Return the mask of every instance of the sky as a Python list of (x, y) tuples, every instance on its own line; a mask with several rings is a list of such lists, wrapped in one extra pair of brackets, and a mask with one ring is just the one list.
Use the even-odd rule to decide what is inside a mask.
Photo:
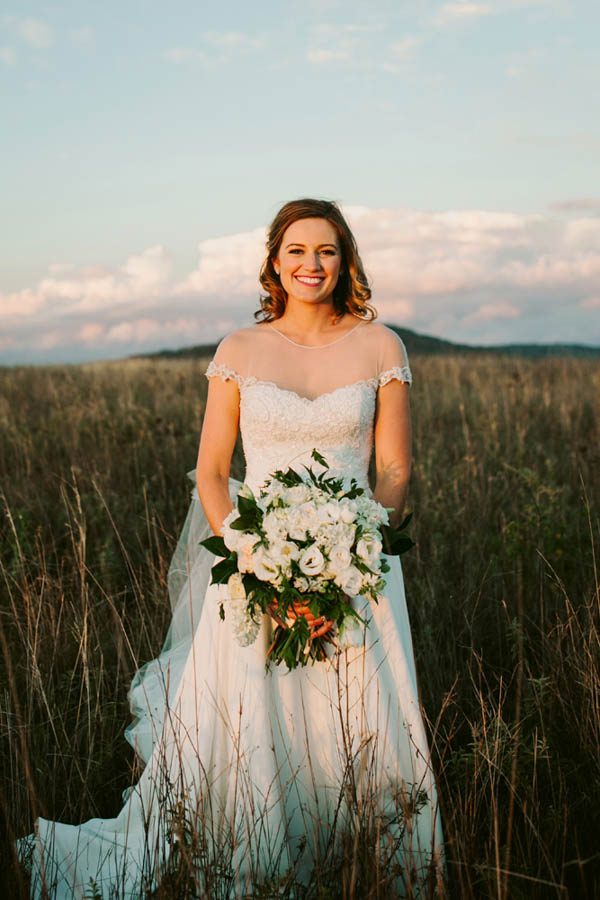
[(380, 320), (462, 343), (571, 342), (600, 345), (600, 121), (598, 117), (600, 5), (596, 0), (369, 0), (202, 2), (95, 2), (4, 3), (0, 18), (0, 231), (0, 364), (88, 361), (215, 341), (233, 329), (253, 324), (259, 304), (259, 276), (267, 227), (281, 205), (300, 196), (338, 201), (355, 234)]

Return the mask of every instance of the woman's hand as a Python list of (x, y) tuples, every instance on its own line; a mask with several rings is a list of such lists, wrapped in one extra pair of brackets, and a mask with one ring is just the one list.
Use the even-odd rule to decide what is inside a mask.
[[(309, 606), (302, 601), (296, 601), (288, 608), (288, 615), (292, 618), (296, 619), (302, 615), (305, 617), (311, 630), (310, 640), (323, 636), (331, 630), (334, 624), (333, 620), (327, 620), (325, 616), (315, 617), (312, 613)], [(268, 607), (269, 614), (282, 626), (287, 627), (280, 617), (278, 604), (276, 598)]]

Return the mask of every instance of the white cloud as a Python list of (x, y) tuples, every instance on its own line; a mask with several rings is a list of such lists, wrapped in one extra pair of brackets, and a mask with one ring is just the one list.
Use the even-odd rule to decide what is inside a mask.
[[(599, 298), (600, 270), (599, 219), (593, 215), (566, 219), (563, 214), (524, 214), (472, 209), (425, 211), (405, 207), (377, 208), (347, 206), (342, 208), (355, 234), (373, 291), (373, 301), (381, 319), (462, 342), (503, 342), (523, 340), (576, 340), (600, 344)], [(132, 352), (215, 341), (230, 329), (251, 324), (259, 303), (259, 270), (265, 255), (266, 231), (264, 226), (198, 243), (198, 264), (183, 278), (173, 278), (168, 254), (160, 244), (130, 256), (119, 267), (76, 266), (64, 261), (54, 263), (39, 283), (0, 296), (0, 330), (3, 361), (119, 356)]]
[(38, 48), (48, 48), (54, 43), (54, 32), (52, 27), (46, 23), (40, 20), (28, 17), (17, 21), (16, 26), (17, 31), (26, 42), (32, 46)]
[(199, 259), (198, 267), (172, 289), (175, 296), (208, 296), (221, 295), (226, 304), (231, 297), (246, 296), (254, 292), (258, 296), (259, 285), (258, 274), (265, 253), (266, 229), (261, 227), (248, 232), (203, 241), (198, 245)]
[(16, 52), (13, 48), (6, 46), (0, 48), (0, 62), (6, 65), (11, 66), (16, 64), (17, 58)]
[(571, 198), (563, 201), (559, 201), (551, 204), (549, 208), (553, 209), (565, 211), (591, 210), (600, 213), (600, 197), (580, 197), (578, 198)]
[(390, 51), (393, 57), (401, 60), (413, 55), (415, 50), (422, 42), (422, 38), (414, 35), (409, 35), (390, 45)]
[(208, 31), (203, 34), (203, 39), (208, 43), (216, 47), (241, 51), (261, 49), (265, 45), (266, 39), (264, 35), (251, 35), (241, 32), (226, 32)]
[(212, 31), (206, 31), (199, 37), (204, 47), (177, 46), (164, 49), (161, 53), (161, 57), (167, 61), (180, 65), (195, 62), (199, 62), (208, 66), (228, 62), (235, 57), (262, 49), (266, 44), (267, 40), (265, 35), (252, 35), (242, 32), (228, 31), (224, 32)]
[(353, 62), (357, 61), (359, 49), (362, 55), (365, 36), (380, 29), (375, 25), (366, 26), (350, 23), (335, 25), (324, 23), (320, 23), (311, 28), (309, 36), (309, 44), (306, 51), (306, 58), (309, 63), (318, 65), (334, 62)]
[(147, 304), (161, 295), (167, 284), (170, 267), (170, 262), (162, 246), (155, 246), (128, 258), (124, 264), (114, 272), (99, 266), (88, 266), (77, 269), (62, 263), (51, 265), (49, 275), (39, 281), (38, 286), (7, 294), (0, 294), (0, 315), (7, 321), (28, 318), (34, 314), (44, 319), (98, 313), (106, 315), (119, 306), (126, 306), (140, 301)]
[(443, 4), (435, 14), (432, 19), (432, 24), (439, 27), (458, 22), (480, 18), (489, 15), (494, 11), (492, 7), (489, 3), (474, 2), (468, 2), (452, 2)]

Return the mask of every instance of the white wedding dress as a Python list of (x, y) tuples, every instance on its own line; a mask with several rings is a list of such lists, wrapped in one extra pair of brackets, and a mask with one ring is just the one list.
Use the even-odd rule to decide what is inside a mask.
[[(271, 634), (271, 619), (264, 615), (256, 643), (243, 648), (234, 641), (227, 616), (221, 621), (218, 602), (226, 587), (208, 584), (215, 557), (197, 542), (212, 533), (195, 490), (168, 577), (173, 619), (161, 655), (137, 671), (129, 696), (134, 719), (125, 734), (146, 764), (139, 781), (125, 792), (123, 807), (114, 819), (93, 819), (76, 826), (38, 818), (34, 833), (17, 841), (18, 854), (31, 873), (31, 896), (59, 898), (91, 896), (91, 884), (101, 898), (140, 898), (157, 886), (179, 854), (196, 853), (199, 896), (210, 896), (215, 871), (230, 879), (228, 897), (252, 896), (252, 881), (280, 876), (293, 866), (299, 884), (308, 884), (315, 860), (322, 859), (331, 837), (369, 818), (381, 831), (382, 853), (391, 846), (399, 874), (386, 896), (416, 894), (427, 869), (443, 870), (443, 842), (435, 785), (421, 712), (400, 557), (387, 556), (390, 567), (379, 603), (360, 606), (368, 622), (355, 644), (321, 663), (294, 670), (264, 665)], [(221, 341), (205, 375), (237, 383), (241, 434), (246, 464), (245, 482), (256, 491), (275, 468), (322, 469), (309, 455), (315, 447), (330, 463), (330, 473), (354, 479), (371, 493), (367, 476), (373, 443), (378, 391), (391, 380), (412, 381), (404, 344), (392, 330), (378, 323), (363, 322), (322, 348), (296, 344), (267, 322), (234, 332)], [(234, 504), (241, 483), (230, 477), (230, 497)]]

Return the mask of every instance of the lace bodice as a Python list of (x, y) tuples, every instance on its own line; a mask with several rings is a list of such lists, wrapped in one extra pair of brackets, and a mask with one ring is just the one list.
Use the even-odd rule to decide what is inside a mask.
[(310, 455), (313, 447), (323, 454), (330, 466), (329, 474), (343, 477), (348, 486), (352, 477), (369, 492), (368, 469), (373, 443), (373, 432), (377, 390), (394, 378), (411, 384), (412, 377), (404, 345), (391, 330), (397, 347), (396, 355), (386, 359), (399, 364), (387, 366), (372, 376), (355, 380), (309, 398), (272, 380), (241, 372), (226, 361), (219, 361), (227, 354), (217, 352), (205, 371), (207, 379), (215, 376), (237, 382), (240, 399), (240, 428), (246, 465), (245, 482), (256, 492), (273, 470), (290, 466), (304, 474), (303, 465), (311, 466), (316, 473), (323, 469)]

